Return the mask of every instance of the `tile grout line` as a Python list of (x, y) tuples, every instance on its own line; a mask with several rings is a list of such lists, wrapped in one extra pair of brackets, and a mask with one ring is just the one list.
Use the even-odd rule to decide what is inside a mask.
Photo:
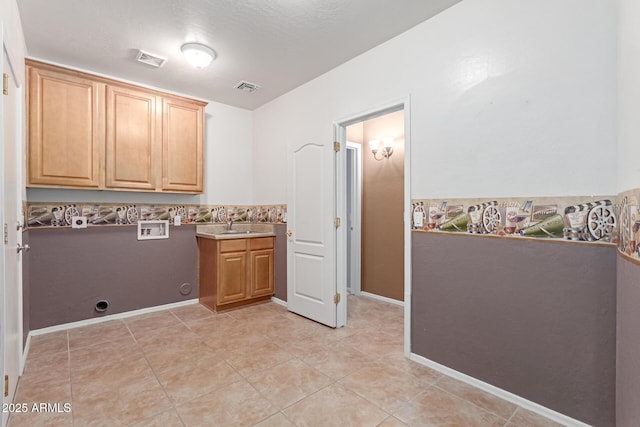
[[(456, 398), (464, 401), (481, 410), (486, 413), (497, 416), (499, 418), (504, 420), (505, 418), (478, 405), (470, 401), (469, 400), (459, 396), (443, 388), (438, 386), (437, 384), (444, 376), (437, 381), (437, 382), (433, 384), (433, 387), (437, 388), (437, 389), (446, 393)], [(512, 414), (509, 419), (514, 415)], [(516, 409), (517, 411), (517, 406)], [(515, 414), (515, 409), (514, 412)]]
[(504, 427), (508, 426), (511, 421), (515, 416), (515, 415), (518, 411), (520, 407), (518, 406), (517, 405), (515, 409), (509, 418), (504, 425)]
[[(186, 425), (180, 414), (177, 409), (176, 405), (170, 397), (164, 386), (158, 377), (156, 373), (148, 359), (146, 354), (134, 334), (129, 327), (126, 321), (122, 320), (133, 339), (135, 343), (140, 349), (140, 351), (158, 384), (162, 389), (167, 399), (170, 403), (173, 410), (177, 415), (184, 427)], [(164, 410), (145, 418), (146, 419), (151, 419), (167, 411), (166, 409)], [(136, 422), (137, 423), (145, 420), (141, 420)]]
[(66, 333), (67, 339), (67, 363), (69, 382), (69, 387), (71, 408), (71, 416), (72, 426), (75, 427), (76, 424), (74, 407), (73, 390), (73, 385), (71, 373), (71, 354), (70, 341), (69, 332), (67, 329)]

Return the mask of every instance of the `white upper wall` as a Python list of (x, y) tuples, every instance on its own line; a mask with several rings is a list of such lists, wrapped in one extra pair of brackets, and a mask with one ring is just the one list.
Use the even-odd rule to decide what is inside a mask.
[(620, 0), (619, 40), (619, 70), (618, 139), (618, 191), (621, 192), (640, 187), (640, 45), (640, 3), (636, 0)]
[(616, 110), (617, 6), (609, 0), (518, 1), (510, 0), (466, 0), (433, 18), (262, 107), (254, 112), (254, 191), (256, 203), (286, 202), (287, 144), (291, 141), (303, 139), (313, 141), (333, 139), (333, 123), (388, 102), (411, 95), (412, 198), (539, 196), (610, 194), (616, 193)]

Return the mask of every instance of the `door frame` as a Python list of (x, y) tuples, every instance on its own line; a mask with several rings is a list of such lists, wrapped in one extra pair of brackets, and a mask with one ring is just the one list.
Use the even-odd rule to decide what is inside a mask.
[[(0, 251), (0, 350), (0, 378), (4, 380), (5, 372), (5, 328), (4, 313), (6, 313), (5, 290), (6, 286), (5, 275), (5, 252), (10, 249), (3, 241)], [(5, 194), (4, 190), (5, 186), (4, 169), (5, 160), (4, 149), (4, 115), (4, 98), (0, 104), (0, 140), (3, 142), (0, 145), (0, 165), (4, 166), (0, 174), (0, 203), (0, 224), (4, 227), (5, 221)], [(0, 19), (0, 46), (4, 56), (4, 23)], [(6, 417), (3, 412), (0, 422), (2, 426), (6, 425), (8, 418), (8, 413)], [(0, 75), (4, 75), (4, 59), (0, 63)], [(4, 396), (1, 401), (5, 403)]]
[[(0, 164), (5, 165), (5, 162), (13, 160), (5, 156), (5, 148), (9, 143), (14, 145), (13, 155), (16, 166), (14, 181), (6, 181), (5, 170), (0, 173), (0, 188), (3, 189), (0, 196), (0, 224), (6, 224), (10, 236), (15, 232), (15, 244), (22, 245), (22, 227), (24, 223), (22, 208), (22, 201), (25, 197), (24, 178), (24, 134), (25, 130), (24, 113), (25, 92), (24, 81), (16, 70), (20, 70), (16, 57), (11, 54), (4, 23), (0, 21), (0, 41), (3, 57), (0, 66), (0, 73), (5, 73), (9, 75), (9, 91), (14, 92), (10, 95), (16, 101), (9, 106), (14, 109), (13, 116), (14, 122), (9, 124), (6, 120), (5, 102), (4, 95), (0, 107), (0, 134), (4, 144), (0, 149)], [(24, 370), (25, 356), (23, 340), (23, 302), (22, 253), (17, 255), (15, 266), (7, 265), (5, 261), (7, 252), (16, 250), (16, 246), (3, 244), (0, 253), (2, 260), (0, 271), (0, 306), (2, 310), (2, 323), (0, 335), (0, 357), (2, 376), (10, 374), (9, 397), (3, 397), (3, 402), (10, 402), (15, 396), (18, 381)], [(6, 190), (14, 184), (15, 200), (15, 205), (7, 204)], [(14, 141), (4, 141), (6, 126), (14, 126)], [(11, 268), (15, 268), (16, 283), (8, 283), (6, 279), (6, 272)], [(19, 227), (14, 222), (10, 222), (5, 215), (8, 211), (14, 211)], [(15, 320), (15, 324), (6, 323), (7, 316), (11, 316)], [(7, 287), (11, 287), (11, 299), (7, 299)], [(6, 328), (10, 325), (16, 328), (9, 331)], [(7, 367), (8, 360), (12, 362), (8, 372)], [(3, 415), (2, 420), (3, 424), (8, 420)], [(9, 336), (11, 345), (7, 345)], [(7, 66), (5, 69), (5, 57)]]
[[(352, 282), (351, 292), (355, 295), (361, 295), (361, 232), (362, 210), (362, 144), (346, 141), (346, 150), (353, 150), (354, 162), (356, 168), (352, 170), (352, 175), (351, 179), (353, 183), (352, 194), (352, 204), (354, 207), (354, 220), (352, 224), (354, 229), (352, 234), (351, 255), (352, 264), (356, 267), (351, 269), (351, 284)], [(347, 219), (348, 211), (345, 216)], [(346, 223), (348, 225), (348, 219)]]
[[(375, 106), (355, 114), (334, 121), (334, 138), (342, 147), (346, 146), (346, 126), (398, 111), (404, 110), (404, 130), (405, 136), (404, 159), (404, 231), (403, 235), (404, 241), (404, 355), (409, 358), (411, 350), (411, 287), (412, 283), (411, 276), (411, 147), (411, 125), (410, 94)], [(346, 218), (346, 149), (340, 149), (337, 156), (336, 181), (336, 216), (340, 218)], [(336, 244), (336, 274), (337, 292), (346, 296), (346, 279), (347, 275), (346, 260), (346, 227), (337, 228)], [(346, 324), (347, 314), (346, 298), (342, 298), (337, 307), (338, 324)]]

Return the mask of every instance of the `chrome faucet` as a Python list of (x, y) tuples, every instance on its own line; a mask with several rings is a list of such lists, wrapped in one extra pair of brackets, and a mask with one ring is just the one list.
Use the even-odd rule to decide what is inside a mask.
[(227, 222), (227, 231), (231, 231), (232, 230), (233, 220), (232, 218), (229, 218)]

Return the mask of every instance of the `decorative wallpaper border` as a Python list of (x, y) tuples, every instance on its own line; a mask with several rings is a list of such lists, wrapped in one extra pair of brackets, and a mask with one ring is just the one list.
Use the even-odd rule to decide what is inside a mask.
[(211, 205), (124, 204), (74, 203), (57, 204), (53, 203), (32, 203), (26, 202), (24, 212), (27, 228), (48, 227), (71, 227), (71, 219), (76, 216), (83, 216), (87, 217), (88, 226), (120, 225), (128, 225), (137, 224), (138, 220), (173, 220), (175, 216), (181, 216), (181, 224), (200, 224), (223, 223), (231, 220), (237, 223), (286, 223), (287, 218), (286, 205), (233, 206)]
[[(501, 236), (517, 236), (578, 241), (618, 243), (620, 207), (615, 196), (596, 197), (583, 197), (498, 198), (494, 199), (422, 199), (412, 200), (412, 230), (433, 230), (460, 233), (485, 234)], [(422, 226), (417, 226), (422, 216)]]
[(619, 194), (620, 212), (620, 224), (618, 248), (625, 255), (636, 260), (640, 260), (640, 209), (639, 205), (640, 197), (640, 189), (634, 189)]
[[(458, 233), (484, 234), (513, 237), (518, 236), (588, 242), (604, 242), (616, 244), (620, 252), (633, 259), (640, 260), (640, 188), (624, 192), (616, 196), (549, 197), (517, 198), (412, 199), (412, 230), (431, 230)], [(236, 223), (268, 223), (275, 224), (287, 222), (287, 208), (285, 204), (267, 205), (205, 205), (86, 203), (54, 203), (24, 202), (25, 228), (59, 227), (71, 227), (71, 217), (85, 215), (89, 226), (134, 225), (140, 220), (171, 220), (180, 215), (182, 224), (205, 224), (224, 223), (231, 219)], [(422, 216), (423, 223), (421, 227), (416, 226), (416, 213)]]

